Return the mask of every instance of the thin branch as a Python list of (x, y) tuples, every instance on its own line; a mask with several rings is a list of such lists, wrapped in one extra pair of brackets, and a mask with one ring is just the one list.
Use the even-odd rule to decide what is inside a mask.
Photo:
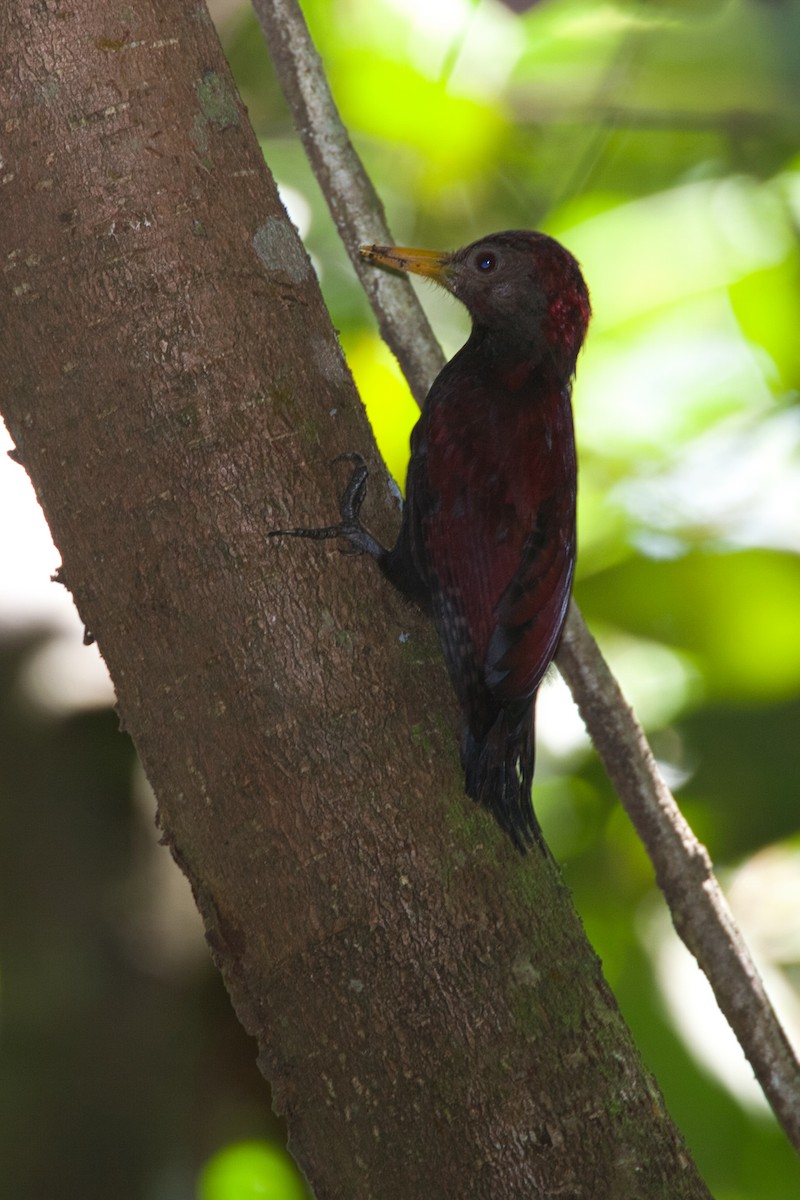
[[(675, 928), (709, 979), (719, 1005), (742, 1046), (767, 1097), (793, 1145), (800, 1151), (800, 1064), (772, 1008), (757, 971), (712, 870), (708, 852), (695, 838), (659, 773), (644, 734), (573, 601), (556, 661), (576, 702), (601, 759), (653, 863), (658, 883), (668, 903)], [(392, 244), (381, 204), (344, 128), (297, 0), (255, 0), (255, 7), (298, 130), (343, 241), (375, 311), (385, 340), (397, 357), (419, 403), (444, 360), (413, 290), (407, 282), (366, 267), (357, 250), (362, 243)]]
[(254, 7), (268, 43), (278, 75), (308, 157), (359, 280), (377, 316), (381, 334), (396, 355), (417, 402), (421, 405), (431, 382), (445, 361), (411, 284), (406, 278), (376, 270), (359, 255), (359, 246), (368, 243), (387, 244), (391, 241), (383, 206), (338, 114), (321, 62), (298, 4), (293, 0), (254, 0)]
[(571, 690), (595, 746), (655, 868), (656, 880), (666, 898), (675, 928), (710, 981), (718, 1003), (740, 1043), (776, 1115), (795, 1148), (800, 1149), (800, 1066), (794, 1051), (772, 1007), (754, 963), (717, 880), (706, 848), (698, 841), (660, 775), (644, 733), (586, 625), (573, 602), (557, 658), (558, 666)]

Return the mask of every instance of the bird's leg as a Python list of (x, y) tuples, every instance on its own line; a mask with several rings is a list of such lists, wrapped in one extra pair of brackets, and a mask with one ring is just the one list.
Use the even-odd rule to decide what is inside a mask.
[(339, 501), (340, 523), (329, 527), (282, 529), (270, 531), (269, 536), (285, 536), (300, 537), (315, 540), (343, 539), (350, 544), (350, 553), (367, 553), (380, 562), (385, 559), (387, 551), (362, 525), (359, 514), (366, 495), (368, 470), (360, 454), (354, 453), (339, 455), (335, 461), (349, 461), (355, 464), (351, 478)]

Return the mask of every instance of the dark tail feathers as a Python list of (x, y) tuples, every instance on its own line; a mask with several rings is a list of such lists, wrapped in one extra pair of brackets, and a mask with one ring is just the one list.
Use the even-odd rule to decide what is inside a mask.
[(523, 853), (534, 842), (544, 849), (541, 833), (534, 814), (531, 797), (535, 755), (534, 736), (534, 704), (526, 703), (523, 711), (501, 708), (487, 733), (479, 738), (467, 727), (462, 737), (461, 755), (465, 776), (465, 790), (470, 797), (490, 810), (503, 830), (510, 836), (518, 850)]

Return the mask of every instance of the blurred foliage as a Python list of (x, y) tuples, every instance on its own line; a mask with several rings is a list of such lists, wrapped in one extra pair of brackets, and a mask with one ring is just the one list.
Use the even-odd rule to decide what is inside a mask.
[(309, 1193), (292, 1162), (280, 1148), (274, 1144), (259, 1141), (232, 1144), (219, 1151), (204, 1167), (200, 1177), (198, 1200), (308, 1200)]
[[(479, 0), (305, 0), (305, 11), (350, 133), (379, 189), (398, 243), (452, 248), (495, 229), (539, 226), (563, 240), (582, 262), (596, 309), (588, 344), (579, 364), (575, 404), (581, 464), (578, 599), (638, 711), (685, 813), (723, 870), (797, 831), (800, 703), (800, 361), (796, 348), (800, 314), (800, 6), (780, 0), (544, 1), (529, 5)], [(230, 1069), (254, 1057), (227, 1028), (218, 991), (200, 967), (152, 975), (107, 926), (120, 911), (135, 827), (125, 769), (111, 764), (112, 719), (96, 714), (42, 729), (19, 708), (0, 729), (0, 747), (22, 736), (46, 747), (27, 786), (23, 761), (0, 773), (18, 861), (36, 861), (36, 872), (7, 872), (21, 890), (11, 907), (36, 915), (3, 943), (4, 1022), (19, 1038), (3, 1076), (2, 1109), (16, 1114), (9, 1143), (18, 1181), (49, 1180), (41, 1130), (53, 1120), (52, 1162), (71, 1165), (91, 1128), (83, 1165), (60, 1188), (15, 1188), (18, 1195), (187, 1197), (203, 1160), (229, 1142), (276, 1136), (259, 1123), (250, 1084)], [(787, 1200), (800, 1194), (800, 1167), (767, 1111), (689, 1051), (658, 959), (668, 934), (647, 922), (657, 900), (651, 870), (562, 692), (555, 684), (543, 690), (536, 806), (612, 987), (717, 1200)], [(249, 8), (220, 0), (216, 17), (237, 81), (285, 201), (308, 246), (389, 468), (401, 484), (416, 410), (376, 330), (300, 148)], [(99, 1071), (106, 1089), (84, 1082), (60, 1127), (42, 1095), (75, 1093), (66, 1044), (87, 1019), (100, 1056), (123, 1054), (90, 1017), (111, 984), (109, 960), (124, 965), (120, 981), (164, 1026), (134, 1080), (122, 1062)], [(466, 317), (449, 298), (424, 289), (423, 298), (448, 354), (466, 334)], [(800, 936), (773, 968), (796, 999)], [(779, 900), (766, 869), (742, 919)], [(123, 1009), (125, 1038), (145, 1048), (151, 1036), (142, 1016)], [(39, 1140), (36, 1171), (26, 1176), (20, 1146)], [(224, 1064), (208, 1042), (229, 1037), (238, 1048)], [(798, 909), (784, 906), (779, 920), (797, 934)], [(20, 831), (37, 812), (36, 846)], [(45, 1030), (48, 1062), (33, 1053)], [(61, 994), (55, 1017), (47, 1001), (55, 986)], [(61, 857), (77, 864), (67, 880)]]

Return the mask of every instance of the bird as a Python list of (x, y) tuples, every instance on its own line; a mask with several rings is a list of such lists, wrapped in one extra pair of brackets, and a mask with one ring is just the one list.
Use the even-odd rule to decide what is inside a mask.
[(488, 235), (452, 252), (375, 245), (361, 247), (362, 256), (378, 266), (425, 277), (443, 287), (465, 306), (473, 322), (468, 340), (435, 378), (410, 437), (410, 455), (400, 529), (393, 548), (382, 547), (360, 520), (369, 474), (360, 454), (345, 455), (353, 464), (352, 476), (339, 502), (340, 522), (322, 528), (275, 530), (275, 534), (321, 539), (342, 538), (351, 550), (373, 556), (385, 577), (407, 598), (432, 617), (462, 717), (460, 752), (466, 794), (489, 810), (520, 853), (535, 844), (545, 849), (531, 797), (535, 758), (535, 709), (537, 692), (558, 647), (568, 609), (575, 567), (577, 469), (571, 397), (577, 359), (591, 316), (589, 292), (577, 261), (558, 241), (540, 231), (512, 230)]

